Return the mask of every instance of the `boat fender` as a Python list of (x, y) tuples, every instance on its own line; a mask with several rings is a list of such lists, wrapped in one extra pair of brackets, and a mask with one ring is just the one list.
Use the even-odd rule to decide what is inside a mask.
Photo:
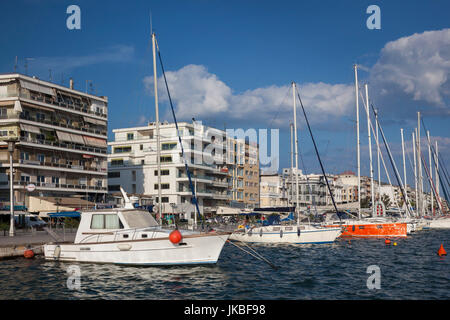
[(25, 250), (24, 253), (24, 257), (28, 259), (30, 259), (34, 257), (34, 253), (33, 250), (29, 249), (27, 250)]
[(297, 229), (297, 236), (300, 237), (301, 231), (299, 227)]
[(260, 233), (259, 234), (261, 238), (263, 234), (263, 233), (262, 229), (260, 229)]
[(179, 230), (176, 229), (171, 232), (169, 236), (169, 240), (174, 244), (178, 244), (182, 239), (182, 236)]
[(280, 233), (280, 238), (284, 237), (283, 236), (283, 231), (281, 228)]
[(61, 252), (61, 247), (58, 245), (57, 245), (54, 251), (54, 257), (55, 259), (59, 259)]
[(130, 250), (132, 246), (129, 244), (118, 244), (117, 246), (120, 251), (126, 251)]

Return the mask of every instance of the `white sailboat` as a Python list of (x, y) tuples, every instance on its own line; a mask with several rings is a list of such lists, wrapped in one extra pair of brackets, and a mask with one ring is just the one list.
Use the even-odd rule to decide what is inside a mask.
[(341, 227), (329, 228), (300, 223), (298, 176), (298, 142), (297, 135), (296, 110), (295, 83), (292, 82), (293, 97), (294, 119), (295, 153), (296, 163), (294, 169), (291, 162), (291, 175), (293, 171), (296, 175), (296, 203), (295, 210), (297, 214), (296, 225), (291, 224), (289, 225), (252, 226), (254, 227), (239, 229), (230, 236), (230, 240), (246, 242), (271, 243), (285, 243), (308, 244), (331, 243), (335, 241), (337, 237), (339, 237), (342, 231)]
[[(224, 232), (210, 232), (204, 233), (192, 231), (162, 228), (149, 212), (133, 208), (125, 192), (121, 189), (125, 202), (124, 208), (87, 211), (82, 212), (80, 223), (74, 243), (50, 243), (44, 245), (44, 255), (46, 260), (120, 264), (135, 265), (168, 265), (216, 263), (224, 245), (228, 238), (230, 233)], [(159, 128), (157, 90), (155, 45), (156, 41), (154, 32), (152, 35), (154, 72), (155, 82), (155, 105), (156, 111), (158, 160), (160, 147), (159, 140)], [(159, 188), (158, 205), (161, 198), (160, 187)], [(158, 161), (158, 173), (160, 173), (160, 165)], [(160, 179), (158, 174), (158, 184), (160, 185)]]

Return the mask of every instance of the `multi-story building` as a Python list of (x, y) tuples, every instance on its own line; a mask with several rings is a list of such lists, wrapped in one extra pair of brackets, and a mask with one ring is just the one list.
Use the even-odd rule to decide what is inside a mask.
[(266, 174), (260, 174), (260, 205), (262, 208), (267, 207), (284, 207), (288, 206), (288, 195), (286, 183), (286, 179), (284, 176), (277, 173), (270, 173)]
[[(302, 209), (314, 206), (323, 206), (332, 205), (332, 200), (324, 176), (320, 174), (312, 174), (304, 175), (301, 170), (298, 170), (298, 176), (299, 192), (298, 196), (299, 206)], [(286, 180), (288, 199), (288, 204), (294, 207), (297, 201), (296, 188), (296, 178), (295, 173), (291, 174), (291, 168), (283, 168), (283, 175)], [(333, 196), (336, 203), (342, 203), (342, 192), (343, 186), (334, 175), (327, 174), (328, 182), (333, 193)]]
[(29, 211), (35, 211), (29, 204), (30, 197), (52, 197), (63, 198), (77, 195), (91, 201), (102, 201), (107, 193), (107, 97), (100, 97), (74, 90), (72, 79), (69, 88), (35, 78), (15, 73), (0, 75), (0, 198), (2, 202), (9, 202), (9, 160), (8, 141), (15, 141), (13, 156), (14, 177), (13, 186), (16, 203), (27, 206)]
[[(198, 122), (189, 123), (183, 122), (178, 124), (184, 151), (183, 159), (175, 123), (160, 123), (161, 200), (163, 213), (178, 212), (186, 213), (186, 217), (191, 218), (195, 208), (192, 204), (192, 196), (188, 177), (185, 167), (185, 161), (188, 162), (192, 182), (197, 198), (201, 214), (207, 215), (214, 212), (218, 206), (228, 206), (233, 201), (241, 202), (249, 205), (253, 204), (251, 197), (245, 198), (245, 142), (226, 136), (225, 131), (204, 126)], [(112, 152), (108, 155), (109, 163), (109, 192), (118, 192), (121, 186), (128, 193), (150, 196), (157, 200), (158, 194), (158, 182), (156, 128), (155, 123), (150, 123), (146, 126), (113, 130), (116, 139), (109, 143)], [(248, 164), (256, 178), (258, 185), (253, 187), (259, 190), (259, 161), (255, 164)], [(248, 189), (250, 193), (254, 193), (253, 197), (259, 198), (259, 192)], [(254, 184), (255, 178), (246, 180)]]

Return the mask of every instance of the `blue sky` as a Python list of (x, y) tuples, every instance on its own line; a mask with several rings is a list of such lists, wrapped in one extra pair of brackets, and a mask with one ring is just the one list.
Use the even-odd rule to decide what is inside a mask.
[[(85, 91), (87, 80), (92, 80), (96, 93), (109, 97), (109, 131), (115, 128), (139, 125), (154, 118), (154, 100), (150, 90), (152, 81), (152, 62), (150, 36), (150, 11), (165, 65), (180, 120), (196, 119), (220, 128), (280, 128), (280, 167), (289, 167), (289, 123), (292, 119), (291, 98), (288, 89), (291, 81), (297, 82), (328, 172), (338, 173), (347, 170), (356, 170), (355, 137), (354, 76), (352, 66), (355, 62), (366, 67), (359, 74), (361, 82), (368, 81), (371, 101), (380, 109), (380, 120), (400, 167), (400, 127), (404, 128), (407, 141), (411, 141), (411, 132), (416, 124), (416, 112), (421, 111), (433, 139), (438, 139), (443, 158), (450, 162), (449, 98), (450, 94), (450, 48), (449, 21), (450, 3), (445, 1), (218, 1), (211, 0), (157, 1), (99, 1), (20, 0), (0, 2), (0, 10), (3, 44), (0, 53), (0, 73), (13, 72), (15, 55), (19, 60), (19, 72), (24, 73), (25, 58), (35, 58), (28, 62), (28, 73), (48, 81), (51, 72), (53, 81), (67, 85), (70, 76), (74, 79), (76, 88)], [(299, 111), (300, 145), (307, 172), (319, 170), (303, 118)], [(76, 3), (81, 9), (81, 30), (67, 30), (66, 25), (66, 7)], [(381, 10), (381, 30), (369, 30), (366, 26), (367, 6), (377, 4)], [(361, 144), (366, 146), (362, 159), (362, 173), (368, 174), (366, 118), (361, 116)], [(171, 121), (166, 100), (162, 99), (161, 110), (162, 118)], [(440, 61), (433, 58), (437, 51)]]

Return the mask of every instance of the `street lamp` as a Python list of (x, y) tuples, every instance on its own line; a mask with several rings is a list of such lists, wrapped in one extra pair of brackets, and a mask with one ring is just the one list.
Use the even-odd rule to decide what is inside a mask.
[(8, 150), (10, 154), (10, 227), (9, 236), (13, 236), (15, 235), (14, 218), (14, 201), (15, 203), (14, 194), (14, 183), (13, 162), (13, 154), (16, 140), (12, 139), (14, 140), (8, 140)]

